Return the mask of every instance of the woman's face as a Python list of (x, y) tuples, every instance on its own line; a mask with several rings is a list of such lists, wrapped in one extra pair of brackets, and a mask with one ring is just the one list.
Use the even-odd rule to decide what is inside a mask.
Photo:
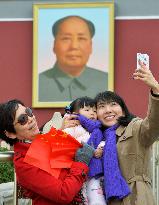
[(116, 124), (119, 117), (124, 116), (124, 114), (121, 107), (118, 103), (114, 102), (98, 102), (97, 105), (97, 115), (98, 119), (102, 122), (103, 125), (108, 127), (112, 126)]
[[(17, 139), (22, 140), (24, 139), (31, 140), (33, 139), (35, 135), (39, 133), (39, 129), (37, 125), (36, 119), (31, 110), (25, 107), (20, 104), (19, 103), (16, 113), (14, 122), (13, 122), (16, 133), (15, 135)], [(30, 114), (29, 112), (30, 110)], [(27, 119), (24, 119), (25, 118)], [(22, 123), (23, 122), (25, 123)]]

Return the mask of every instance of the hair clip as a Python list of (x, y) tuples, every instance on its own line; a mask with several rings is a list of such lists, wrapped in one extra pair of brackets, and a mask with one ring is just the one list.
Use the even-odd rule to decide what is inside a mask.
[(71, 106), (69, 105), (65, 107), (65, 112), (69, 114), (71, 113)]

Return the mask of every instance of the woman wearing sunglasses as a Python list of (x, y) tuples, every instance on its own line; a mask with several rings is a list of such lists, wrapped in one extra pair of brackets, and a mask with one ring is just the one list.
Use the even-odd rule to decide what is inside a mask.
[[(17, 100), (12, 100), (0, 105), (0, 138), (4, 140), (11, 145), (14, 145), (14, 164), (16, 172), (18, 182), (26, 191), (27, 196), (33, 199), (33, 205), (47, 205), (70, 204), (77, 204), (79, 192), (86, 178), (88, 170), (88, 166), (89, 162), (93, 155), (94, 149), (88, 145), (84, 145), (82, 148), (78, 149), (75, 155), (75, 161), (72, 165), (70, 169), (62, 169), (59, 178), (57, 179), (48, 173), (36, 167), (26, 163), (23, 161), (32, 141), (39, 132), (36, 119), (31, 109), (26, 107), (21, 101)], [(78, 202), (79, 205), (83, 203)]]

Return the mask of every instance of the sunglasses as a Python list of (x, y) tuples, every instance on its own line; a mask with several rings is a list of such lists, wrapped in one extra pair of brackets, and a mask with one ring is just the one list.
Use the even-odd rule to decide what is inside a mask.
[(18, 122), (20, 125), (25, 125), (28, 121), (28, 117), (33, 117), (33, 113), (32, 109), (31, 109), (27, 107), (25, 110), (25, 114), (21, 114), (18, 118), (17, 123), (16, 121), (15, 126)]

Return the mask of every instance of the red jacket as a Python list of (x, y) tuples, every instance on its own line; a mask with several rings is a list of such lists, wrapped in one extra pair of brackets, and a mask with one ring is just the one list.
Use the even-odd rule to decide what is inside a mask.
[(33, 205), (57, 205), (61, 204), (65, 205), (71, 203), (75, 196), (80, 190), (82, 186), (84, 181), (86, 180), (86, 176), (88, 172), (88, 168), (84, 163), (78, 162), (73, 162), (72, 167), (69, 169), (63, 169), (60, 174), (59, 179), (57, 179), (46, 172), (36, 167), (23, 162), (23, 160), (30, 145), (31, 144), (19, 143), (19, 142), (14, 145), (14, 152), (15, 150), (14, 159), (14, 164), (17, 177), (17, 180), (21, 186), (25, 188), (27, 191), (27, 195), (31, 198), (33, 199)]

